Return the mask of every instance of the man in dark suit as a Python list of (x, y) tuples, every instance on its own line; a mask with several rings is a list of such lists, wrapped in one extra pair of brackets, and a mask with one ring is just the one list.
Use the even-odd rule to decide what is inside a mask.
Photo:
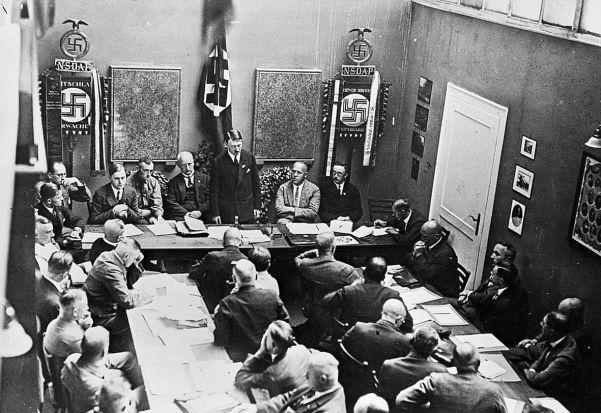
[(289, 321), (289, 315), (284, 305), (274, 291), (265, 289), (257, 289), (254, 285), (256, 278), (256, 270), (253, 264), (246, 259), (241, 259), (234, 264), (233, 272), (238, 290), (226, 297), (220, 302), (214, 318), (215, 326), (214, 336), (216, 345), (224, 346), (230, 358), (235, 362), (244, 361), (248, 354), (254, 353), (259, 349), (264, 332), (273, 321), (278, 320)]
[(35, 296), (35, 301), (36, 313), (40, 321), (41, 331), (46, 331), (48, 324), (58, 316), (60, 309), (60, 297), (63, 293), (70, 285), (70, 281), (68, 275), (74, 260), (68, 251), (57, 251), (52, 254), (48, 261), (48, 269), (42, 276), (36, 286)]
[(63, 195), (63, 205), (71, 210), (73, 201), (82, 202), (90, 202), (92, 195), (85, 183), (76, 177), (67, 177), (66, 168), (62, 161), (54, 161), (48, 168), (47, 180), (36, 183), (35, 190), (36, 204), (40, 199), (40, 188), (45, 183), (53, 183), (59, 187)]
[(403, 325), (407, 313), (405, 305), (402, 301), (395, 299), (389, 299), (384, 303), (381, 314), (381, 319), (374, 323), (365, 323), (359, 322), (346, 333), (343, 338), (343, 343), (350, 354), (361, 361), (367, 361), (371, 369), (378, 369), (384, 360), (407, 355), (411, 348), (409, 343), (410, 338), (397, 330)]
[(90, 215), (88, 219), (88, 223), (93, 224), (102, 224), (109, 219), (119, 218), (125, 222), (135, 224), (139, 223), (143, 220), (138, 214), (138, 203), (136, 191), (132, 188), (126, 185), (126, 173), (123, 164), (119, 163), (114, 163), (109, 166), (108, 171), (110, 178), (110, 182), (95, 191), (90, 209)]
[(177, 164), (181, 172), (167, 183), (167, 195), (164, 200), (165, 218), (168, 219), (183, 220), (186, 215), (190, 216), (193, 218), (207, 220), (206, 214), (209, 212), (209, 177), (205, 174), (199, 171), (194, 171), (194, 156), (189, 152), (185, 151), (179, 153), (177, 157)]
[(283, 224), (291, 222), (316, 222), (318, 219), (318, 213), (321, 197), (319, 188), (314, 184), (305, 179), (308, 172), (308, 167), (306, 163), (302, 162), (295, 162), (292, 169), (293, 178), (279, 187), (276, 195), (275, 208), (276, 216), (278, 223)]
[(84, 229), (84, 223), (82, 218), (71, 213), (70, 209), (63, 205), (63, 196), (59, 187), (52, 183), (44, 183), (40, 189), (40, 201), (36, 207), (38, 215), (46, 217), (52, 224), (56, 242), (62, 245), (65, 238), (80, 240)]
[(390, 407), (390, 411), (394, 411), (395, 401), (396, 395), (402, 390), (414, 384), (418, 381), (426, 377), (433, 372), (445, 372), (447, 367), (428, 358), (435, 352), (439, 342), (439, 336), (436, 330), (430, 326), (421, 326), (415, 333), (413, 337), (410, 341), (411, 349), (408, 356), (386, 360), (383, 364), (377, 376), (379, 380), (379, 394), (386, 399)]
[(457, 257), (454, 251), (444, 238), (442, 234), (442, 227), (434, 220), (430, 220), (423, 224), (421, 228), (421, 240), (414, 245), (413, 252), (409, 258), (410, 262), (410, 269), (413, 275), (420, 281), (430, 284), (441, 294), (446, 297), (457, 298), (459, 294), (459, 286), (457, 270)]
[(320, 203), (319, 215), (322, 222), (328, 223), (332, 220), (349, 221), (358, 222), (363, 213), (360, 194), (358, 188), (347, 181), (348, 175), (346, 164), (340, 162), (336, 162), (331, 171), (331, 179), (320, 187), (321, 198)]
[(206, 254), (203, 259), (199, 264), (194, 266), (189, 274), (189, 278), (195, 281), (207, 307), (208, 311), (212, 314), (215, 308), (221, 299), (228, 295), (231, 289), (228, 284), (232, 279), (232, 274), (233, 262), (248, 258), (238, 250), (242, 240), (240, 231), (236, 228), (229, 228), (224, 234), (223, 242), (224, 248), (222, 251), (212, 251)]
[(240, 224), (251, 223), (260, 216), (261, 202), (261, 191), (258, 171), (254, 155), (247, 151), (242, 149), (242, 137), (239, 131), (231, 130), (227, 132), (226, 141), (227, 150), (218, 155), (213, 162), (210, 181), (210, 202), (212, 219), (214, 223), (234, 223), (237, 216)]
[(387, 218), (386, 221), (378, 219), (374, 221), (374, 225), (381, 227), (385, 226), (392, 227), (387, 230), (400, 245), (402, 253), (407, 253), (411, 251), (415, 243), (420, 240), (420, 232), (422, 225), (428, 220), (418, 211), (411, 208), (410, 201), (406, 198), (402, 198), (395, 201), (392, 206), (392, 215)]

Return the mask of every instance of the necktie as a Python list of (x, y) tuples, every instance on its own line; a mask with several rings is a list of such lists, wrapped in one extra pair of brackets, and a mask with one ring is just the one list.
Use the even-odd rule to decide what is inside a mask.
[(117, 195), (117, 200), (118, 202), (121, 201), (122, 197), (122, 191), (120, 190), (118, 190)]
[(339, 194), (342, 195), (342, 185), (337, 185)]
[(186, 188), (190, 188), (192, 185), (192, 177), (190, 176), (191, 177), (186, 177)]
[(298, 208), (300, 199), (300, 191), (298, 186), (295, 186), (294, 189), (294, 205), (297, 209)]
[(239, 163), (238, 161), (238, 157), (235, 157), (234, 160), (234, 166), (237, 167), (238, 167)]

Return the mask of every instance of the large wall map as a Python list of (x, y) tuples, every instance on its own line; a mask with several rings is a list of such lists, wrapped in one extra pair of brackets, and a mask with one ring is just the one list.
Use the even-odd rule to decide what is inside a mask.
[(583, 158), (581, 169), (581, 176), (577, 198), (573, 214), (573, 223), (571, 231), (571, 238), (578, 243), (600, 256), (601, 256), (601, 161), (595, 158), (591, 155), (585, 152)]
[(145, 155), (151, 156), (155, 161), (173, 161), (177, 158), (179, 137), (180, 91), (181, 70), (177, 68), (156, 68), (122, 67), (112, 66), (112, 98), (111, 161), (136, 161), (141, 157)]

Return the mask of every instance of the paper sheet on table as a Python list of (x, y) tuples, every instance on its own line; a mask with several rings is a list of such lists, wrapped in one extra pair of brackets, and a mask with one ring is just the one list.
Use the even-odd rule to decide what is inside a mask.
[(184, 221), (186, 225), (190, 231), (206, 231), (207, 229), (202, 220), (193, 218), (189, 216), (184, 216)]
[(382, 228), (374, 228), (373, 233), (374, 236), (382, 236), (388, 234), (387, 230), (392, 227), (386, 227)]
[(502, 354), (491, 353), (481, 354), (481, 361), (487, 360), (492, 361), (505, 370), (504, 373), (492, 379), (492, 381), (507, 382), (520, 382), (521, 380), (518, 374), (514, 370), (510, 364), (505, 358)]
[(509, 349), (497, 338), (493, 334), (489, 333), (482, 333), (484, 334), (460, 335), (451, 336), (450, 339), (455, 345), (466, 342), (473, 344), (481, 352), (492, 352), (505, 351)]
[(435, 322), (441, 326), (452, 326), (469, 325), (469, 323), (459, 315), (459, 313), (449, 304), (442, 305), (422, 305), (422, 308), (430, 314)]
[(134, 237), (143, 234), (143, 231), (137, 228), (135, 225), (131, 224), (127, 224), (124, 226), (124, 230), (123, 235), (129, 237)]
[(358, 238), (362, 238), (373, 234), (374, 230), (372, 227), (362, 226), (353, 231), (352, 235)]
[(146, 275), (140, 277), (134, 285), (134, 289), (151, 292), (155, 291), (160, 288), (167, 288), (171, 287), (176, 288), (180, 284), (167, 274), (157, 273), (158, 274)]
[(516, 400), (511, 398), (504, 397), (504, 400), (507, 408), (507, 412), (510, 413), (522, 413), (523, 410), (525, 405), (525, 402), (520, 400)]
[(428, 321), (432, 320), (432, 318), (428, 312), (422, 309), (413, 309), (409, 311), (409, 312), (413, 320), (414, 325), (415, 325)]
[(340, 246), (341, 245), (348, 245), (359, 244), (359, 243), (356, 239), (351, 236), (346, 235), (348, 236), (336, 236), (335, 239), (336, 245)]
[(185, 329), (171, 330), (164, 330), (158, 335), (166, 346), (189, 345), (213, 343), (214, 339), (213, 333), (207, 327), (202, 328)]
[(328, 225), (324, 223), (310, 224), (312, 223), (287, 223), (286, 225), (291, 234), (301, 234), (299, 235), (309, 234), (316, 235), (320, 233), (330, 231)]
[(156, 236), (176, 234), (177, 233), (175, 229), (170, 226), (165, 220), (160, 220), (155, 223), (156, 224), (147, 225), (147, 228)]
[(241, 230), (241, 232), (243, 240), (249, 243), (254, 243), (269, 242), (270, 240), (271, 239), (260, 230), (256, 229), (254, 230)]
[(242, 366), (242, 362), (234, 363), (227, 362), (224, 360), (204, 360), (190, 363), (189, 367), (194, 384), (198, 391), (209, 392), (233, 388), (236, 374)]
[(82, 243), (92, 243), (98, 239), (104, 237), (104, 233), (100, 232), (85, 232), (83, 235), (82, 239)]
[(188, 374), (188, 368), (186, 364), (165, 364), (163, 365), (142, 365), (144, 380), (147, 388), (153, 395), (178, 395), (196, 392), (192, 382), (186, 379)]
[(166, 364), (189, 363), (195, 362), (196, 360), (190, 346), (182, 346), (184, 345), (172, 346), (157, 345), (155, 346), (139, 346), (136, 350), (137, 358), (140, 365), (157, 364)]
[(550, 409), (555, 413), (570, 413), (568, 409), (564, 406), (556, 399), (552, 397), (544, 397), (540, 398), (530, 398), (530, 401), (535, 405), (541, 405)]
[(350, 234), (353, 232), (352, 229), (353, 225), (352, 221), (331, 220), (329, 226), (330, 230), (333, 232), (337, 232), (341, 233)]
[(504, 374), (506, 370), (493, 361), (488, 359), (482, 359), (480, 365), (478, 369), (478, 373), (486, 379), (491, 380), (500, 376)]
[(401, 293), (401, 297), (407, 306), (412, 305), (412, 306), (423, 303), (435, 300), (442, 298), (442, 297), (430, 291), (424, 287), (421, 287), (413, 289)]
[(203, 413), (216, 412), (228, 412), (241, 403), (227, 393), (216, 393), (218, 394), (204, 395), (198, 398), (185, 401), (183, 404), (193, 412)]
[(209, 234), (208, 237), (220, 240), (223, 240), (224, 234), (229, 228), (232, 228), (229, 226), (210, 226), (206, 228)]

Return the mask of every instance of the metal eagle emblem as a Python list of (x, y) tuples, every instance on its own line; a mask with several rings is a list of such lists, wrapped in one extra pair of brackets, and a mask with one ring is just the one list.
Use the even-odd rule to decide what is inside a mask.
[(368, 28), (355, 28), (351, 30), (350, 29), (349, 33), (357, 32), (357, 38), (353, 40), (347, 45), (346, 52), (347, 56), (354, 62), (358, 64), (366, 63), (373, 55), (373, 46), (368, 40), (364, 38), (366, 32), (371, 34), (372, 30)]
[(65, 56), (74, 59), (80, 59), (88, 53), (90, 45), (86, 34), (79, 29), (80, 25), (88, 25), (85, 21), (79, 20), (68, 19), (63, 22), (64, 25), (69, 23), (72, 25), (72, 29), (63, 34), (60, 40), (60, 47)]

